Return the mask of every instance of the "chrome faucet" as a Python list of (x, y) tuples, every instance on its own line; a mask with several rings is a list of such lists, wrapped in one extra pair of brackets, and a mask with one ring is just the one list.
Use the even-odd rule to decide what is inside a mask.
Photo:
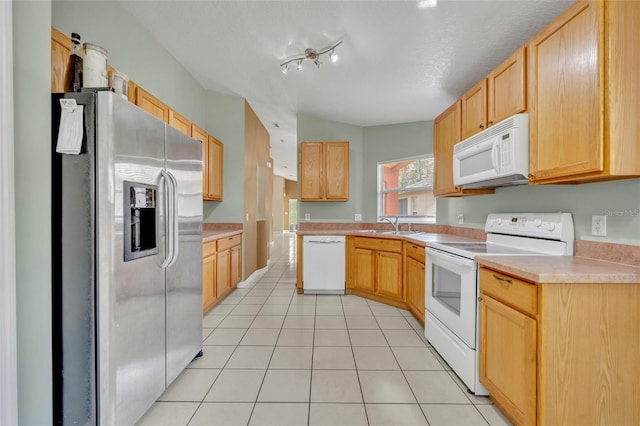
[(398, 216), (395, 216), (395, 222), (391, 221), (392, 220), (387, 217), (384, 217), (379, 220), (380, 221), (386, 221), (390, 223), (393, 227), (394, 228), (394, 232), (398, 233)]

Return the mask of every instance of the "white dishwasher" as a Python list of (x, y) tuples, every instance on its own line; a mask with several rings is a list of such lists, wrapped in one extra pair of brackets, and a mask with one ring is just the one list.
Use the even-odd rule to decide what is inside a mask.
[(303, 236), (303, 290), (305, 294), (345, 294), (345, 259), (346, 255), (345, 246), (345, 236)]

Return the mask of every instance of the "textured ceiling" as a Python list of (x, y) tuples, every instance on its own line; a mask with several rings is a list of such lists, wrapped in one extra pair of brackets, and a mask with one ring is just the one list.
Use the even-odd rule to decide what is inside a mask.
[[(296, 140), (296, 117), (298, 113), (361, 126), (366, 126), (431, 120), (574, 1), (560, 0), (439, 0), (436, 8), (418, 9), (416, 1), (395, 0), (379, 1), (327, 1), (309, 0), (287, 1), (147, 1), (121, 0), (123, 4), (194, 77), (205, 88), (246, 98), (271, 135), (271, 155), (274, 160), (274, 173), (290, 179), (297, 179)], [(344, 40), (337, 50), (339, 61), (333, 65), (327, 57), (319, 70), (309, 61), (305, 61), (303, 71), (291, 69), (287, 75), (281, 73), (279, 65), (285, 58), (301, 53), (308, 47), (319, 49), (338, 40)]]

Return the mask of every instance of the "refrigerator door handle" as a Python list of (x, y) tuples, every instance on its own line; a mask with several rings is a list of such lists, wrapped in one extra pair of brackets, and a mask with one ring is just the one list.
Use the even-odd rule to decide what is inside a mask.
[(173, 222), (172, 227), (172, 233), (173, 233), (171, 242), (173, 247), (172, 250), (172, 258), (168, 265), (169, 268), (177, 261), (179, 254), (179, 226), (178, 203), (178, 185), (177, 180), (171, 172), (167, 172), (172, 189), (171, 190), (171, 196), (172, 212), (171, 221)]
[(168, 268), (173, 257), (173, 250), (174, 246), (173, 241), (173, 209), (171, 183), (169, 175), (165, 170), (160, 171), (159, 187), (163, 188), (164, 195), (163, 200), (165, 219), (166, 256), (160, 268), (164, 269)]

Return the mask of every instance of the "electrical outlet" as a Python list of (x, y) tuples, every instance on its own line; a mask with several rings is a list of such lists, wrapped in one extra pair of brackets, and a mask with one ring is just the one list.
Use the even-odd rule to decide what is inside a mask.
[(463, 214), (459, 214), (458, 217), (458, 222), (459, 224), (463, 224), (464, 222), (464, 218)]
[(310, 213), (305, 213), (305, 220), (310, 220), (311, 218), (311, 217)]
[(606, 216), (592, 216), (592, 232), (591, 232), (593, 236), (606, 236)]
[(362, 221), (362, 214), (360, 214), (356, 213), (355, 215), (354, 213), (354, 220), (357, 221)]

